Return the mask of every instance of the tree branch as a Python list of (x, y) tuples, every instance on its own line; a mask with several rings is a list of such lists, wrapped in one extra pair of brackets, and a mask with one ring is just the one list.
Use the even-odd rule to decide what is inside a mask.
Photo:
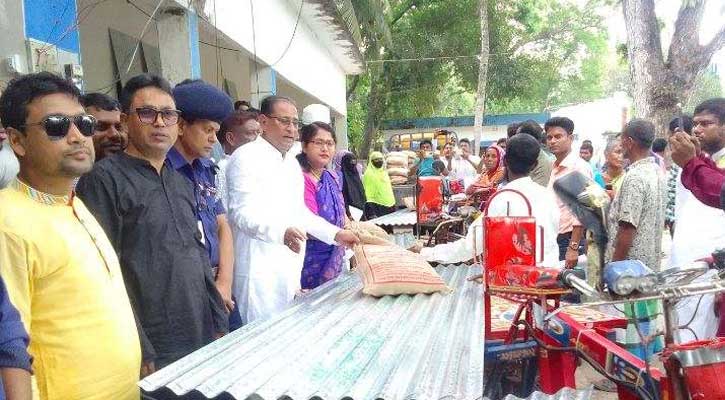
[(701, 71), (710, 63), (713, 55), (725, 45), (725, 28), (721, 29), (708, 44), (701, 46), (699, 42), (699, 36), (698, 32), (704, 11), (704, 0), (695, 0), (693, 5), (683, 4), (679, 12), (675, 27), (675, 32), (669, 49), (668, 60), (669, 68), (674, 77), (679, 80), (678, 84), (684, 86), (693, 83), (696, 76)]
[(708, 59), (716, 52), (725, 46), (725, 27), (723, 27), (715, 36), (704, 48), (704, 52), (709, 55)]
[[(699, 39), (699, 29), (703, 14), (705, 1), (703, 0), (695, 0), (691, 2), (684, 2), (680, 8), (674, 27), (674, 31), (668, 52), (668, 62), (672, 64), (685, 60), (691, 57), (700, 50)], [(676, 66), (672, 65), (676, 68), (681, 66)]]
[(355, 75), (351, 83), (349, 88), (347, 89), (346, 98), (347, 102), (349, 103), (352, 95), (355, 91), (360, 79), (359, 75)]
[(391, 28), (412, 8), (417, 5), (418, 1), (416, 0), (411, 0), (393, 16), (390, 23)]

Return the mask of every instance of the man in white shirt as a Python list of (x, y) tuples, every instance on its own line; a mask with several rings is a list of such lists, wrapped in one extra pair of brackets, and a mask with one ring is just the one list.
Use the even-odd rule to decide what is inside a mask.
[(247, 323), (260, 318), (268, 318), (286, 309), (301, 286), (300, 279), (304, 256), (304, 242), (309, 234), (326, 243), (351, 246), (359, 241), (351, 231), (341, 230), (315, 215), (305, 206), (303, 176), (298, 162), (290, 150), (296, 137), (299, 124), (297, 109), (292, 100), (279, 96), (269, 96), (261, 102), (259, 121), (263, 132), (258, 139), (236, 150), (231, 157), (227, 167), (228, 213), (235, 240), (235, 272), (233, 293), (238, 300), (242, 321)]
[(2, 125), (0, 125), (0, 189), (5, 187), (15, 179), (19, 171), (19, 163), (11, 147), (7, 141), (7, 135)]
[[(537, 264), (543, 267), (560, 267), (559, 252), (556, 240), (559, 224), (559, 209), (552, 192), (545, 187), (533, 182), (529, 175), (531, 171), (536, 165), (540, 150), (538, 143), (534, 138), (526, 134), (516, 134), (508, 141), (505, 162), (509, 182), (504, 188), (518, 191), (528, 199), (532, 207), (532, 212), (538, 226), (543, 227), (544, 233), (543, 239), (539, 228), (536, 233), (537, 255), (541, 253), (539, 249), (543, 246), (544, 259)], [(474, 252), (482, 255), (483, 249), (483, 216), (480, 216), (469, 228), (466, 238), (429, 248), (420, 248), (420, 254), (430, 262), (436, 262), (448, 264), (465, 262), (473, 258)], [(521, 197), (512, 193), (502, 193), (494, 198), (488, 209), (488, 216), (529, 216), (528, 208)]]
[(231, 154), (238, 148), (255, 140), (261, 131), (260, 125), (257, 120), (258, 114), (252, 111), (241, 111), (237, 110), (231, 115), (221, 124), (221, 128), (217, 134), (218, 143), (222, 145), (224, 151), (220, 157), (216, 162), (218, 167), (216, 178), (217, 196), (227, 210), (228, 204), (226, 185), (226, 170)]
[(470, 142), (468, 139), (464, 138), (458, 142), (460, 153), (454, 156), (453, 167), (453, 171), (456, 178), (463, 179), (465, 188), (476, 182), (479, 171), (479, 165), (481, 160), (478, 156), (471, 154)]

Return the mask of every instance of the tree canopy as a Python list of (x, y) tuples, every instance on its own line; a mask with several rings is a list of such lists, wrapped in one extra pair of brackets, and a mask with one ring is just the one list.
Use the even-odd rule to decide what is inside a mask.
[[(367, 67), (364, 75), (350, 78), (348, 124), (352, 146), (365, 157), (376, 133), (382, 120), (387, 119), (472, 114), (478, 75), (478, 55), (480, 51), (480, 26), (477, 12), (478, 0), (366, 1), (352, 2), (364, 17), (361, 22)], [(607, 4), (607, 0), (592, 0), (582, 7), (573, 1), (551, 0), (518, 0), (503, 2), (489, 0), (488, 5), (490, 51), (486, 105), (487, 113), (507, 113), (541, 111), (561, 105), (601, 98), (614, 88), (605, 78), (616, 65), (616, 58), (609, 54), (606, 32), (599, 8)], [(391, 40), (384, 40), (387, 31)], [(370, 8), (375, 2), (377, 11)]]

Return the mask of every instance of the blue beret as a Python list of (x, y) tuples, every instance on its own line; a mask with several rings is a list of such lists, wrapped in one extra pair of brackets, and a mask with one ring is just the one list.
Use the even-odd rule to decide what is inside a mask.
[(177, 85), (173, 90), (173, 96), (177, 107), (182, 113), (182, 117), (189, 120), (194, 120), (201, 119), (214, 121), (221, 124), (234, 110), (231, 98), (226, 94), (214, 86), (207, 83), (201, 80), (197, 80)]

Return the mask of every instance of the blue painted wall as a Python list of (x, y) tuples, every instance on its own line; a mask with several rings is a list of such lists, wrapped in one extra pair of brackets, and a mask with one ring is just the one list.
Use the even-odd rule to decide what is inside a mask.
[[(392, 120), (382, 121), (382, 130), (409, 129), (431, 129), (449, 127), (468, 127), (474, 125), (474, 116), (460, 116), (458, 117), (439, 117), (410, 119)], [(522, 122), (530, 119), (535, 121), (540, 124), (544, 124), (550, 117), (550, 113), (544, 113), (511, 114), (497, 115), (485, 115), (483, 123), (486, 126), (501, 126), (516, 122)]]
[(193, 11), (189, 11), (187, 19), (188, 19), (189, 43), (191, 54), (191, 79), (201, 79), (201, 68), (199, 44), (198, 19), (198, 15)]
[(77, 13), (76, 0), (24, 0), (24, 17), (26, 38), (33, 39), (53, 44), (59, 48), (67, 51), (80, 54), (79, 35), (76, 23), (76, 17)]

